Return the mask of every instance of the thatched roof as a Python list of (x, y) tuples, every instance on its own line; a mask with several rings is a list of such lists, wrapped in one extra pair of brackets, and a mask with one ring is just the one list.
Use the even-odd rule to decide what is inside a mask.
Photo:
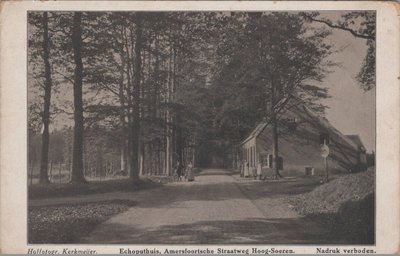
[[(361, 140), (358, 135), (353, 135), (345, 136), (331, 124), (326, 118), (322, 117), (307, 107), (303, 104), (300, 104), (293, 106), (285, 111), (298, 114), (306, 114), (309, 118), (313, 122), (322, 128), (331, 132), (344, 141), (355, 150), (359, 151), (360, 145), (364, 146)], [(270, 124), (270, 120), (266, 121), (264, 120), (257, 124), (257, 125), (245, 138), (240, 144), (241, 145), (253, 138), (256, 137)], [(284, 115), (285, 113), (281, 114)]]

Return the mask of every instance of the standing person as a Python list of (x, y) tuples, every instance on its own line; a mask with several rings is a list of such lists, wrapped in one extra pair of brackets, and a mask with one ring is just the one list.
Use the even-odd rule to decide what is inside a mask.
[(177, 179), (179, 181), (183, 180), (181, 179), (183, 170), (183, 167), (179, 160), (178, 160), (176, 165)]
[(181, 164), (181, 181), (184, 180), (182, 181), (186, 181), (187, 176), (187, 172), (186, 168), (184, 164)]
[(191, 162), (190, 161), (187, 167), (187, 181), (194, 181), (195, 177), (194, 176), (193, 166)]
[(244, 167), (244, 177), (249, 177), (249, 163), (246, 161), (245, 160)]
[(240, 160), (239, 165), (240, 177), (243, 177), (244, 172), (242, 160), (241, 162)]
[(262, 166), (261, 159), (259, 159), (257, 166), (257, 176), (259, 180), (261, 180), (262, 174)]

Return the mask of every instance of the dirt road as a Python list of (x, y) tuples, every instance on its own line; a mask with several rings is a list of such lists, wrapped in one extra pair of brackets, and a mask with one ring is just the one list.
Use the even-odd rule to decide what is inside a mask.
[[(161, 188), (136, 194), (138, 205), (119, 215), (115, 216), (99, 226), (87, 237), (83, 239), (81, 243), (96, 244), (234, 244), (240, 243), (255, 244), (284, 244), (331, 243), (335, 241), (326, 241), (327, 231), (322, 227), (298, 216), (282, 198), (276, 193), (272, 194), (267, 191), (269, 184), (261, 181), (251, 181), (232, 176), (230, 172), (219, 169), (208, 169), (201, 173), (194, 182), (181, 182), (169, 184)], [(255, 189), (257, 186), (265, 190)]]

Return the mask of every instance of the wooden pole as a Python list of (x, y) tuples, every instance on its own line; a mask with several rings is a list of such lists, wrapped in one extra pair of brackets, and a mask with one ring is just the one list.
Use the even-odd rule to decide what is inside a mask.
[(51, 184), (52, 176), (52, 161), (50, 161), (50, 178), (49, 179)]
[(69, 161), (68, 172), (68, 182), (71, 182), (72, 178), (72, 161)]
[(104, 170), (104, 177), (107, 178), (108, 176), (108, 160), (106, 160)]
[(113, 164), (113, 160), (111, 160), (110, 167), (110, 174), (113, 175), (113, 171), (114, 165)]
[(72, 168), (71, 162), (69, 159), (68, 166), (69, 164), (68, 169), (68, 181), (71, 182), (71, 178)]

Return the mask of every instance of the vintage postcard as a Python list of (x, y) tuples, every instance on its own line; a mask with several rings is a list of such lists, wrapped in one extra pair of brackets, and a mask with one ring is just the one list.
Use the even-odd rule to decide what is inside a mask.
[(1, 4), (0, 40), (1, 58), (1, 154), (0, 253), (51, 254), (353, 254), (400, 253), (399, 99), (399, 5), (394, 2), (238, 1), (59, 1), (6, 1)]

